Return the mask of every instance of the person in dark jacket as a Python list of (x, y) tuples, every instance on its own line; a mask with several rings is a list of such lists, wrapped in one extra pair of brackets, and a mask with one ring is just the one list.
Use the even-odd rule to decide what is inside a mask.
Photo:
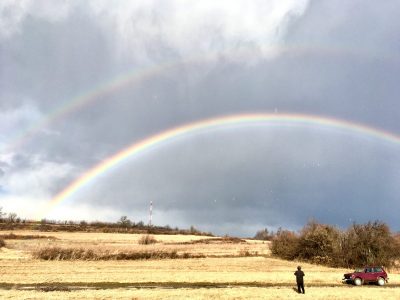
[(305, 293), (304, 286), (304, 279), (303, 279), (305, 275), (303, 271), (301, 270), (301, 266), (299, 266), (298, 265), (297, 270), (294, 274), (296, 277), (297, 286), (298, 290), (298, 293), (302, 293), (301, 292), (304, 294)]

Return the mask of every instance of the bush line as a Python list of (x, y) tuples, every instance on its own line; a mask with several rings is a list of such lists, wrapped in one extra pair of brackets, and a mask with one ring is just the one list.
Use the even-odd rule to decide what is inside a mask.
[(389, 268), (395, 266), (400, 257), (400, 242), (385, 223), (377, 221), (364, 224), (354, 224), (346, 230), (341, 230), (331, 225), (321, 224), (315, 221), (311, 221), (298, 233), (291, 231), (279, 229), (272, 240), (271, 249), (272, 254), (283, 259), (292, 260), (296, 259), (318, 264), (326, 265), (336, 267), (343, 267), (347, 268), (371, 265), (385, 266)]
[(204, 258), (205, 256), (201, 254), (196, 254), (186, 253), (178, 254), (176, 250), (168, 251), (141, 251), (113, 252), (108, 251), (104, 252), (95, 251), (90, 249), (76, 248), (46, 247), (33, 252), (33, 257), (38, 259), (47, 260), (86, 260), (90, 261), (105, 260), (146, 260), (155, 259), (153, 260), (162, 259), (177, 259), (200, 258)]
[(9, 240), (23, 240), (40, 239), (45, 239), (56, 240), (57, 238), (52, 236), (36, 235), (18, 235), (11, 233), (7, 234), (2, 234), (0, 235), (0, 239)]

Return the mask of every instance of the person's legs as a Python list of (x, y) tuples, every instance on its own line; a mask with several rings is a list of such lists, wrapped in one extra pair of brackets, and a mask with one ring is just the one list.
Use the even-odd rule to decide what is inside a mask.
[(305, 292), (304, 287), (304, 283), (301, 283), (301, 287), (300, 285), (303, 295)]
[(299, 293), (301, 293), (301, 283), (297, 283), (298, 294)]

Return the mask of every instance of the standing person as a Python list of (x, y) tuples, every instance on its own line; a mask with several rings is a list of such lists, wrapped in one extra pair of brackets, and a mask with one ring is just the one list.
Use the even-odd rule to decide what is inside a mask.
[(303, 277), (305, 276), (304, 272), (301, 270), (301, 266), (299, 266), (298, 265), (297, 270), (294, 274), (296, 277), (297, 286), (298, 290), (298, 293), (302, 293), (301, 292), (304, 294), (305, 293), (304, 286), (304, 281)]

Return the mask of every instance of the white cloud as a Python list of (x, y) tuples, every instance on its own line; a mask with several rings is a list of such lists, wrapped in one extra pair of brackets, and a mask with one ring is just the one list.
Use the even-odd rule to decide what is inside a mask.
[(252, 48), (270, 54), (270, 48), (283, 37), (287, 24), (291, 16), (299, 16), (304, 12), (308, 1), (244, 1), (184, 1), (180, 0), (168, 1), (145, 1), (115, 2), (111, 6), (109, 1), (97, 1), (91, 2), (91, 7), (106, 28), (115, 28), (118, 48), (122, 54), (135, 54), (142, 59), (146, 59), (152, 47), (156, 47), (153, 42), (162, 43), (165, 48), (178, 55), (185, 57), (195, 57), (213, 54), (223, 51), (234, 51)]
[(47, 202), (51, 199), (54, 188), (58, 182), (73, 173), (75, 168), (67, 163), (58, 164), (51, 162), (43, 161), (36, 157), (30, 157), (24, 166), (14, 166), (13, 162), (15, 158), (4, 155), (0, 157), (4, 164), (7, 164), (3, 175), (0, 179), (0, 185), (2, 188), (2, 192), (0, 195), (0, 206), (4, 207), (4, 211), (13, 211), (24, 217), (32, 218), (37, 215)]
[(49, 0), (2, 0), (0, 3), (0, 38), (6, 38), (19, 32), (21, 23), (23, 22), (26, 17), (30, 16), (44, 19), (50, 22), (54, 22), (66, 18), (73, 4), (71, 1), (57, 0), (47, 1)]
[(36, 123), (43, 117), (36, 107), (29, 104), (25, 104), (16, 108), (8, 109), (2, 109), (0, 112), (0, 154), (2, 149), (7, 149), (21, 137), (23, 136), (24, 131), (29, 130), (29, 127)]
[(29, 1), (20, 0), (20, 1), (9, 0), (5, 0), (0, 2), (0, 37), (7, 37), (14, 33), (18, 31), (20, 22), (23, 20), (26, 15)]
[(64, 205), (60, 204), (49, 211), (46, 209), (46, 205), (42, 206), (37, 215), (43, 218), (54, 220), (70, 220), (77, 221), (84, 220), (93, 221), (97, 220), (102, 221), (116, 222), (123, 215), (127, 215), (129, 219), (133, 221), (137, 221), (132, 218), (129, 212), (122, 212), (114, 209), (110, 207), (98, 206), (94, 203), (89, 204), (85, 203), (78, 203), (73, 205), (69, 204)]
[(6, 173), (4, 177), (5, 182), (4, 185), (8, 191), (15, 195), (39, 198), (47, 198), (51, 197), (51, 193), (57, 180), (61, 179), (66, 177), (74, 171), (74, 167), (66, 163), (60, 164), (52, 162), (44, 161), (34, 157), (25, 168), (21, 168), (14, 172)]

